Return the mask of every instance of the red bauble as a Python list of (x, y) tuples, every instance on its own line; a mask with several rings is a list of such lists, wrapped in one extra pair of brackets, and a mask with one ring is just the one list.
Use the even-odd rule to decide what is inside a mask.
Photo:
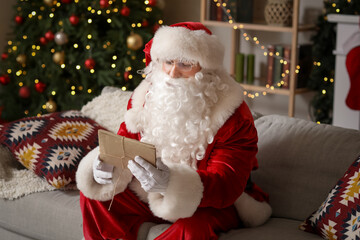
[(145, 18), (142, 23), (143, 28), (144, 27), (148, 27), (149, 23)]
[(79, 17), (74, 14), (70, 16), (69, 19), (70, 23), (73, 25), (77, 25), (79, 22)]
[(0, 76), (0, 83), (4, 85), (7, 85), (10, 81), (10, 77), (9, 76), (5, 74), (5, 75)]
[(125, 71), (124, 73), (124, 77), (125, 81), (128, 81), (129, 79), (130, 72), (129, 71)]
[(107, 0), (100, 0), (99, 3), (101, 8), (107, 8), (109, 5), (109, 1)]
[(50, 41), (54, 40), (54, 33), (53, 32), (49, 30), (49, 31), (45, 33), (45, 38), (49, 41)]
[(159, 29), (160, 25), (159, 24), (155, 24), (153, 27), (153, 33), (154, 33)]
[(29, 98), (30, 96), (30, 91), (29, 87), (25, 86), (24, 86), (20, 88), (19, 91), (19, 96), (22, 98)]
[(148, 5), (153, 6), (157, 5), (156, 4), (156, 0), (148, 0), (149, 4), (148, 2)]
[(22, 24), (24, 20), (24, 18), (20, 16), (16, 16), (15, 18), (15, 22), (18, 24)]
[(43, 93), (46, 87), (46, 84), (42, 82), (41, 83), (40, 81), (36, 83), (35, 86), (35, 90), (40, 93)]
[(72, 2), (72, 0), (63, 0), (61, 1), (63, 4), (67, 4)]
[(42, 37), (40, 38), (40, 42), (42, 45), (46, 45), (47, 43), (47, 39), (44, 37)]
[(129, 8), (125, 6), (120, 10), (120, 14), (126, 17), (130, 15), (130, 8)]
[(1, 57), (3, 61), (4, 60), (8, 58), (8, 53), (2, 53)]
[(94, 59), (90, 58), (84, 61), (86, 62), (84, 64), (87, 69), (94, 69), (95, 67), (95, 63)]

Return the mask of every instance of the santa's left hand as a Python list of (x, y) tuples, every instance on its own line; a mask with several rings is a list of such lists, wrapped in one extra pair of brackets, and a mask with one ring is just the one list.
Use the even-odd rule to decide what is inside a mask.
[(169, 180), (170, 174), (169, 168), (162, 162), (160, 158), (158, 158), (156, 163), (157, 167), (155, 167), (146, 161), (142, 157), (137, 156), (132, 160), (128, 161), (128, 167), (134, 176), (138, 179), (140, 183), (142, 188), (147, 192), (157, 192), (162, 193), (166, 192)]

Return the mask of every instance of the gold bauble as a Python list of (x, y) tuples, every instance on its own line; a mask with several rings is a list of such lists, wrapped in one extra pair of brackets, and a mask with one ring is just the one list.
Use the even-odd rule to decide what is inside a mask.
[(44, 2), (47, 6), (51, 6), (50, 7), (54, 5), (54, 1), (52, 0), (44, 0)]
[(56, 111), (57, 107), (57, 105), (55, 101), (51, 100), (50, 99), (47, 103), (46, 101), (46, 108), (47, 112), (52, 113)]
[(62, 52), (55, 52), (53, 55), (53, 60), (55, 63), (60, 65), (64, 63), (65, 59), (65, 55), (64, 51), (60, 51)]
[(127, 47), (132, 50), (136, 50), (135, 51), (139, 49), (143, 46), (143, 41), (142, 37), (138, 34), (134, 33), (131, 33), (129, 37), (128, 35), (127, 42)]
[(16, 61), (21, 64), (25, 64), (26, 62), (26, 55), (24, 54), (20, 54), (16, 57)]

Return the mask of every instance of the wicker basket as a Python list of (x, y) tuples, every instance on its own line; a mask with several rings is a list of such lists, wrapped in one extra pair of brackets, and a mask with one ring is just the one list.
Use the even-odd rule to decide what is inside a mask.
[(268, 0), (267, 4), (265, 7), (265, 11), (264, 11), (266, 23), (270, 25), (281, 26), (290, 26), (292, 23), (293, 1), (291, 0)]

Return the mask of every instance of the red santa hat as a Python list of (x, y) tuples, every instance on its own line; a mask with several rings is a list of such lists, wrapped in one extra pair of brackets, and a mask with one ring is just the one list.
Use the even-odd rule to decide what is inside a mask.
[(224, 48), (215, 35), (212, 35), (211, 31), (202, 24), (197, 22), (182, 22), (184, 23), (179, 23), (168, 26), (163, 26), (158, 29), (153, 38), (146, 45), (144, 51), (147, 65), (153, 60), (171, 60), (175, 59), (182, 60), (195, 61), (199, 63), (202, 68), (209, 69), (217, 69), (223, 66)]
[(354, 110), (360, 110), (360, 30), (351, 35), (348, 39), (343, 45), (343, 49), (346, 55), (346, 67), (349, 75), (350, 81), (350, 88), (346, 99), (346, 103), (348, 107)]

